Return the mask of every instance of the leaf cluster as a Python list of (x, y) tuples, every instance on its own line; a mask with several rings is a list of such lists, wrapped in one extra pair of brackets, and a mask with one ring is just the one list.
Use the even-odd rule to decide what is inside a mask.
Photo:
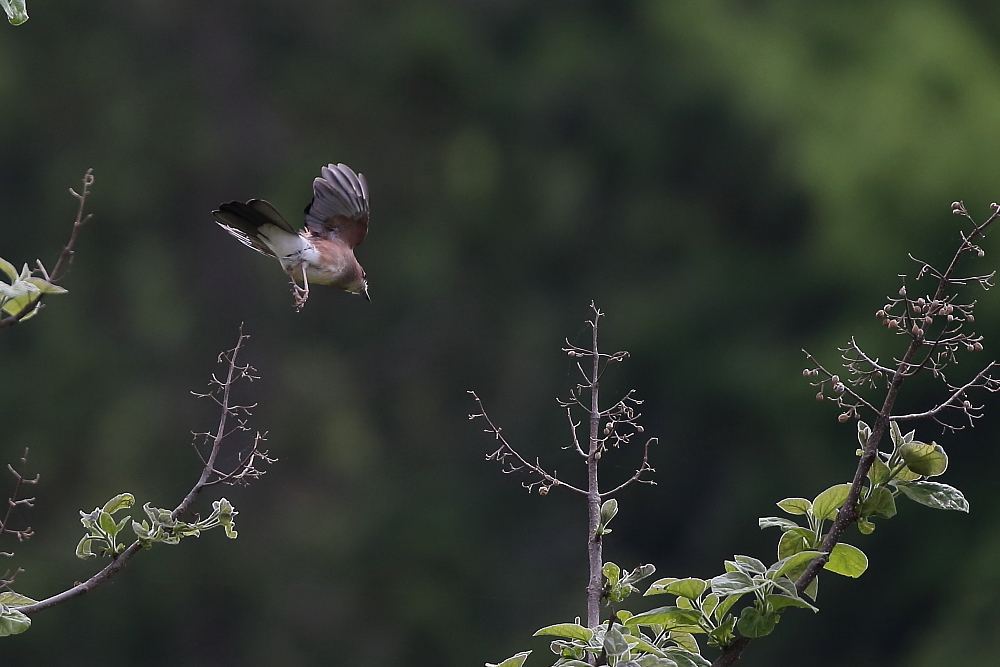
[[(191, 523), (178, 520), (170, 510), (154, 507), (147, 503), (142, 506), (149, 520), (131, 521), (131, 527), (140, 546), (150, 548), (154, 543), (177, 544), (186, 536), (198, 537), (202, 531), (222, 526), (230, 540), (237, 537), (233, 519), (238, 513), (227, 499), (222, 498), (213, 502), (213, 511), (208, 518)], [(87, 531), (77, 546), (76, 555), (82, 559), (104, 556), (116, 557), (128, 547), (118, 540), (118, 535), (132, 517), (127, 515), (116, 521), (113, 516), (118, 511), (132, 507), (135, 501), (131, 493), (122, 493), (109, 500), (104, 506), (89, 513), (80, 512), (81, 522)]]
[[(41, 277), (35, 276), (25, 263), (20, 272), (9, 262), (0, 257), (0, 270), (8, 277), (9, 283), (0, 281), (0, 317), (4, 314), (13, 316), (30, 308), (35, 301), (43, 294), (64, 294), (67, 290)], [(25, 320), (37, 314), (38, 309), (34, 308), (20, 319)]]

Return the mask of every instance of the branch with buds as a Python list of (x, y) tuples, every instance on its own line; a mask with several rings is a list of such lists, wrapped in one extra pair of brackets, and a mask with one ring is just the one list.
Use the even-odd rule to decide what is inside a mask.
[[(529, 490), (536, 489), (543, 496), (555, 487), (562, 487), (586, 497), (588, 505), (588, 552), (590, 575), (587, 590), (587, 615), (589, 628), (600, 624), (600, 604), (614, 597), (619, 583), (616, 576), (614, 585), (607, 585), (610, 579), (602, 569), (611, 564), (602, 564), (602, 536), (610, 532), (606, 525), (617, 511), (617, 502), (610, 498), (633, 483), (654, 484), (646, 475), (655, 471), (649, 463), (649, 447), (657, 441), (651, 437), (644, 442), (641, 462), (630, 477), (607, 491), (601, 491), (599, 483), (599, 462), (608, 449), (618, 449), (630, 443), (634, 435), (643, 433), (643, 427), (637, 422), (641, 414), (636, 410), (642, 403), (631, 390), (608, 408), (602, 409), (599, 402), (599, 385), (604, 372), (611, 363), (621, 362), (628, 358), (628, 352), (601, 353), (598, 344), (598, 323), (603, 314), (591, 301), (592, 319), (587, 321), (592, 335), (589, 347), (576, 346), (567, 340), (563, 352), (575, 360), (581, 379), (571, 390), (569, 399), (557, 399), (558, 404), (565, 409), (572, 440), (562, 449), (570, 449), (584, 459), (587, 469), (587, 488), (569, 484), (544, 469), (537, 458), (533, 464), (511, 446), (487, 414), (478, 395), (470, 391), (480, 412), (468, 415), (470, 419), (484, 419), (487, 425), (484, 430), (500, 442), (499, 447), (485, 458), (500, 462), (505, 474), (524, 472), (532, 479), (522, 485)], [(587, 446), (581, 444), (578, 430), (585, 419), (588, 425)], [(574, 420), (574, 410), (582, 411), (584, 420)], [(583, 360), (591, 361), (585, 369)]]
[[(817, 500), (787, 499), (778, 505), (792, 514), (806, 514), (820, 529), (825, 519), (833, 519), (829, 530), (821, 535), (817, 528), (814, 541), (807, 535), (797, 547), (802, 554), (814, 554), (803, 568), (792, 569), (795, 595), (808, 593), (821, 569), (832, 569), (833, 560), (861, 551), (840, 542), (847, 527), (856, 523), (863, 535), (874, 531), (874, 517), (888, 518), (895, 514), (895, 497), (899, 494), (933, 508), (968, 511), (968, 504), (961, 492), (948, 485), (928, 480), (947, 469), (947, 456), (940, 444), (917, 442), (913, 431), (903, 435), (899, 423), (927, 418), (947, 433), (970, 427), (983, 414), (983, 404), (974, 402), (973, 393), (1000, 391), (1000, 379), (994, 376), (996, 361), (986, 363), (968, 379), (958, 383), (948, 379), (951, 365), (957, 364), (959, 354), (983, 351), (983, 336), (972, 330), (976, 301), (960, 298), (958, 288), (974, 285), (988, 291), (996, 272), (967, 276), (955, 274), (961, 258), (970, 253), (983, 258), (984, 251), (977, 243), (1000, 214), (1000, 204), (991, 203), (991, 213), (983, 223), (976, 223), (961, 202), (953, 202), (951, 211), (968, 222), (971, 228), (959, 231), (960, 241), (947, 267), (941, 270), (909, 254), (917, 266), (914, 283), (930, 279), (933, 288), (924, 293), (907, 286), (907, 275), (901, 275), (902, 287), (875, 313), (887, 330), (907, 339), (903, 353), (886, 364), (865, 351), (853, 336), (840, 351), (844, 378), (820, 364), (812, 354), (804, 352), (811, 365), (802, 372), (818, 390), (816, 400), (830, 399), (841, 410), (837, 421), (859, 420), (859, 461), (851, 483), (834, 486), (823, 493), (837, 500), (837, 510), (818, 516), (814, 511)], [(929, 373), (944, 386), (944, 396), (935, 404), (920, 412), (893, 414), (903, 382), (923, 372)], [(754, 635), (744, 633), (726, 646), (712, 667), (733, 666)], [(760, 525), (781, 527), (786, 555), (799, 527), (792, 521), (768, 517)], [(885, 452), (879, 448), (886, 430), (891, 430), (892, 452)], [(877, 389), (885, 390), (881, 401), (866, 397), (864, 393)], [(866, 559), (852, 570), (858, 577), (867, 565)], [(874, 420), (872, 426), (860, 420), (864, 415)]]

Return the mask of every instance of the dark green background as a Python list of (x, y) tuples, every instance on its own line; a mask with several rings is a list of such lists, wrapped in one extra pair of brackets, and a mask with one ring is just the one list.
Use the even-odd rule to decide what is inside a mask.
[[(98, 565), (74, 558), (79, 516), (122, 490), (164, 507), (176, 504), (198, 473), (188, 432), (212, 427), (214, 413), (187, 393), (203, 388), (216, 353), (234, 342), (241, 321), (252, 337), (245, 356), (263, 376), (251, 389), (276, 465), (251, 487), (222, 490), (240, 510), (237, 542), (216, 533), (139, 554), (124, 573), (94, 593), (36, 616), (30, 632), (0, 642), (0, 663), (16, 665), (480, 665), (547, 642), (528, 639), (536, 628), (582, 615), (585, 562), (582, 506), (569, 494), (529, 495), (483, 458), (493, 443), (466, 419), (474, 387), (514, 443), (545, 457), (568, 439), (556, 401), (574, 380), (560, 343), (581, 338), (591, 298), (605, 310), (604, 348), (633, 354), (608, 382), (608, 392), (633, 387), (644, 400), (646, 433), (661, 438), (653, 456), (659, 485), (625, 492), (605, 555), (627, 567), (652, 561), (660, 575), (711, 577), (734, 552), (771, 558), (777, 536), (755, 528), (783, 496), (808, 496), (849, 478), (854, 465), (854, 424), (841, 425), (801, 377), (803, 346), (831, 364), (850, 333), (890, 356), (893, 344), (872, 316), (911, 267), (905, 252), (942, 262), (958, 238), (949, 202), (962, 198), (979, 219), (1000, 196), (997, 157), (1000, 153), (1000, 14), (978, 2), (915, 1), (816, 3), (673, 0), (564, 2), (479, 0), (384, 2), (134, 0), (48, 3), (28, 0), (29, 23), (0, 29), (0, 256), (16, 263), (53, 259), (67, 235), (75, 203), (65, 192), (92, 166), (97, 178), (66, 296), (51, 298), (41, 316), (2, 335), (1, 455), (12, 462), (28, 445), (31, 469), (42, 473), (36, 509), (20, 515), (38, 535), (15, 549), (19, 591), (40, 599), (90, 575)], [(995, 660), (998, 629), (997, 419), (989, 414), (976, 431), (947, 436), (924, 424), (917, 434), (943, 443), (953, 459), (945, 480), (965, 490), (974, 510), (967, 516), (909, 505), (869, 537), (847, 536), (869, 554), (872, 567), (859, 581), (823, 575), (819, 615), (790, 610), (773, 636), (752, 644), (741, 665), (983, 665)], [(344, 161), (368, 177), (372, 198), (371, 232), (358, 254), (370, 278), (372, 301), (317, 288), (303, 313), (293, 313), (287, 282), (275, 263), (247, 250), (212, 224), (210, 212), (221, 201), (263, 196), (294, 219), (321, 164)], [(988, 338), (986, 351), (962, 362), (965, 372), (994, 357), (1000, 302), (987, 293), (976, 321)], [(638, 453), (604, 460), (608, 483), (628, 475)], [(551, 464), (572, 479), (578, 472), (557, 450)], [(992, 271), (1000, 252), (968, 269)], [(933, 399), (925, 392), (903, 400), (916, 408)]]

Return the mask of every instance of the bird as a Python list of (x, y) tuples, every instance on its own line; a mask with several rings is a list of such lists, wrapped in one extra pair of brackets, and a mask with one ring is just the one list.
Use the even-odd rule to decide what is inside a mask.
[(370, 210), (368, 186), (364, 176), (344, 164), (330, 164), (320, 169), (320, 176), (313, 180), (313, 198), (304, 210), (304, 228), (297, 230), (268, 202), (262, 199), (252, 199), (244, 203), (236, 201), (221, 204), (212, 212), (217, 224), (242, 243), (267, 256), (277, 258), (286, 274), (291, 278), (295, 310), (300, 311), (308, 299), (310, 283), (332, 286), (354, 294), (361, 294), (370, 302), (366, 273), (355, 257), (354, 250), (367, 236)]

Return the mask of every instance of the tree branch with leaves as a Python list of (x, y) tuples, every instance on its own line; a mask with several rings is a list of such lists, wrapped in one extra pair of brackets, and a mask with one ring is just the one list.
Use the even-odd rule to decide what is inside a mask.
[[(668, 577), (655, 581), (643, 595), (671, 595), (674, 603), (636, 614), (612, 607), (605, 621), (597, 623), (591, 607), (594, 569), (592, 563), (587, 624), (563, 623), (543, 628), (535, 634), (558, 637), (551, 645), (558, 667), (613, 665), (620, 667), (728, 667), (736, 663), (753, 639), (772, 633), (782, 613), (793, 606), (817, 612), (818, 576), (822, 570), (857, 578), (867, 570), (868, 559), (860, 549), (842, 540), (853, 524), (863, 536), (874, 532), (877, 520), (892, 518), (897, 512), (896, 500), (904, 497), (931, 508), (969, 512), (969, 504), (960, 490), (936, 480), (948, 469), (948, 456), (938, 442), (918, 440), (916, 429), (904, 433), (901, 424), (923, 420), (948, 435), (974, 425), (984, 412), (981, 395), (1000, 391), (996, 360), (987, 362), (958, 381), (951, 376), (960, 356), (983, 351), (983, 336), (973, 331), (975, 300), (964, 297), (964, 287), (991, 288), (995, 272), (966, 275), (957, 274), (964, 258), (985, 256), (979, 242), (1000, 214), (995, 202), (986, 220), (977, 224), (959, 201), (951, 209), (968, 225), (959, 231), (959, 244), (944, 270), (909, 255), (917, 267), (911, 282), (903, 275), (901, 288), (875, 313), (887, 331), (904, 338), (900, 354), (883, 363), (853, 337), (839, 350), (841, 371), (831, 370), (806, 351), (809, 366), (802, 373), (817, 390), (816, 399), (836, 405), (838, 423), (856, 422), (858, 464), (851, 481), (831, 486), (812, 498), (787, 498), (776, 503), (790, 517), (761, 517), (758, 527), (780, 529), (776, 561), (770, 564), (752, 556), (738, 555), (724, 562), (725, 572), (710, 579)], [(614, 435), (619, 424), (635, 426), (630, 393), (611, 410), (599, 411), (595, 394), (601, 371), (596, 342), (598, 311), (594, 310), (592, 348), (567, 347), (570, 356), (591, 356), (595, 362), (592, 369), (577, 366), (587, 379), (562, 406), (583, 409), (590, 421), (590, 447), (584, 451), (576, 437), (577, 424), (570, 415), (574, 450), (595, 463), (608, 444), (628, 442)], [(488, 458), (514, 458), (505, 472), (526, 471), (540, 491), (568, 485), (517, 455), (479, 406), (481, 414), (502, 446)], [(919, 374), (929, 375), (941, 390), (937, 401), (923, 409), (902, 413), (894, 411), (905, 382)], [(615, 564), (603, 565), (600, 603), (610, 605), (634, 590), (639, 576), (652, 573), (652, 566), (643, 566), (625, 577)], [(590, 553), (610, 515), (608, 500), (600, 509)], [(522, 667), (530, 652), (522, 652), (492, 667)], [(595, 477), (586, 490), (568, 487), (588, 496), (590, 510), (599, 497)], [(713, 662), (703, 656), (698, 637), (719, 651)], [(648, 467), (645, 458), (632, 481), (638, 481)], [(591, 394), (581, 401), (581, 390)], [(629, 587), (614, 588), (625, 580)]]
[[(89, 579), (55, 595), (37, 601), (9, 590), (0, 593), (0, 636), (22, 632), (29, 628), (31, 615), (88, 592), (112, 578), (142, 549), (151, 548), (155, 543), (178, 544), (184, 537), (199, 536), (203, 531), (222, 526), (228, 538), (237, 538), (234, 521), (237, 511), (225, 497), (212, 501), (212, 512), (204, 520), (196, 514), (189, 520), (181, 520), (204, 488), (218, 484), (246, 484), (265, 473), (260, 466), (276, 461), (260, 446), (266, 441), (266, 433), (257, 432), (237, 449), (234, 463), (224, 468), (219, 462), (224, 446), (232, 437), (251, 431), (248, 421), (254, 405), (236, 403), (232, 393), (237, 384), (258, 379), (252, 366), (240, 363), (239, 355), (248, 337), (241, 329), (235, 346), (219, 355), (218, 362), (224, 370), (221, 376), (212, 374), (208, 392), (193, 394), (214, 402), (219, 408), (219, 421), (214, 431), (194, 434), (193, 446), (201, 463), (201, 471), (196, 483), (173, 509), (160, 508), (148, 503), (143, 504), (144, 519), (136, 520), (128, 515), (116, 517), (119, 512), (130, 508), (136, 503), (133, 494), (122, 493), (90, 512), (79, 512), (86, 532), (75, 550), (79, 558), (108, 557), (111, 561)], [(126, 526), (131, 527), (135, 539), (122, 540)]]

